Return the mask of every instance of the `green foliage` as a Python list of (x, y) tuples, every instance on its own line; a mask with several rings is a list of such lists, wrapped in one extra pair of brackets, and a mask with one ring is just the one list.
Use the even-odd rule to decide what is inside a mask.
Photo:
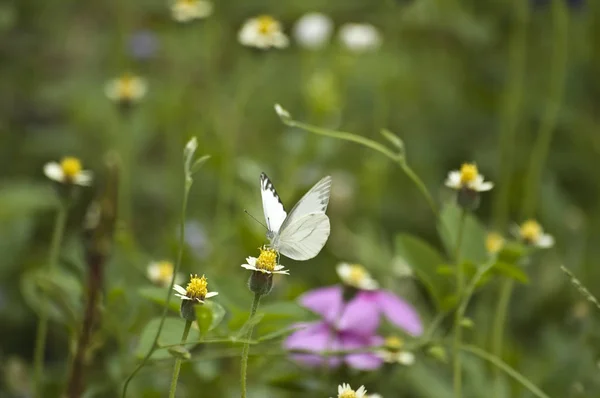
[[(162, 329), (158, 342), (158, 349), (152, 355), (151, 359), (155, 360), (168, 358), (172, 356), (170, 348), (160, 348), (168, 346), (177, 346), (181, 341), (182, 333), (185, 326), (185, 320), (178, 318), (167, 318)], [(135, 353), (138, 358), (143, 357), (150, 350), (152, 342), (160, 324), (160, 318), (154, 318), (147, 323), (140, 335), (138, 344)], [(187, 341), (196, 344), (200, 343), (200, 332), (196, 329), (192, 327)], [(194, 344), (188, 344), (188, 350)]]

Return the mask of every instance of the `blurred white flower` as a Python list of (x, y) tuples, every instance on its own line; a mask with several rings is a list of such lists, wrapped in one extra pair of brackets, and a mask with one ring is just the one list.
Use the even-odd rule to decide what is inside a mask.
[(346, 48), (354, 52), (363, 52), (376, 49), (381, 45), (382, 39), (378, 30), (374, 25), (363, 23), (347, 23), (342, 26), (339, 31), (339, 39)]
[[(158, 285), (163, 286), (168, 286), (170, 283), (173, 276), (174, 267), (173, 263), (169, 261), (163, 260), (164, 261), (152, 262), (147, 266), (147, 276), (150, 281)], [(183, 279), (182, 275), (178, 274), (175, 279), (175, 283), (181, 283)]]
[(83, 186), (90, 186), (92, 183), (93, 175), (91, 171), (83, 170), (80, 160), (74, 157), (64, 157), (60, 163), (56, 162), (50, 162), (44, 165), (44, 174), (50, 179), (65, 184), (73, 184)]
[(494, 186), (492, 182), (485, 182), (483, 175), (479, 174), (477, 166), (473, 163), (464, 163), (461, 167), (461, 169), (449, 172), (445, 185), (450, 188), (457, 190), (460, 190), (464, 188), (478, 192), (490, 191)]
[(124, 74), (123, 76), (110, 80), (105, 86), (105, 95), (111, 100), (124, 104), (131, 104), (137, 102), (143, 98), (147, 91), (147, 83), (143, 78), (129, 74)]
[(515, 234), (525, 242), (528, 244), (541, 248), (549, 248), (553, 246), (555, 242), (553, 236), (550, 235), (544, 232), (542, 227), (536, 220), (530, 219), (525, 222), (515, 229), (516, 233)]
[(338, 398), (366, 398), (366, 392), (367, 392), (364, 386), (362, 386), (356, 390), (356, 391), (352, 389), (350, 385), (346, 383), (342, 383), (344, 384), (338, 385)]
[(333, 22), (327, 15), (317, 12), (304, 14), (295, 24), (293, 30), (293, 34), (298, 44), (305, 48), (316, 49), (324, 47), (330, 40), (333, 29)]
[(288, 46), (289, 42), (288, 37), (283, 33), (281, 25), (276, 19), (268, 15), (265, 15), (253, 18), (246, 21), (238, 33), (238, 39), (241, 44), (246, 46), (267, 49), (272, 47), (277, 48), (284, 48)]
[(213, 6), (211, 2), (202, 0), (175, 0), (171, 6), (171, 11), (173, 19), (183, 23), (192, 21), (192, 20), (205, 18), (211, 15), (213, 10)]
[(344, 284), (362, 290), (376, 290), (379, 286), (377, 282), (372, 278), (368, 272), (362, 265), (357, 264), (339, 263), (336, 268), (336, 272)]
[(387, 363), (396, 363), (407, 366), (412, 366), (415, 362), (415, 355), (411, 352), (402, 350), (404, 343), (401, 339), (395, 336), (391, 336), (386, 338), (384, 343), (385, 349), (378, 351), (377, 355), (381, 358)]

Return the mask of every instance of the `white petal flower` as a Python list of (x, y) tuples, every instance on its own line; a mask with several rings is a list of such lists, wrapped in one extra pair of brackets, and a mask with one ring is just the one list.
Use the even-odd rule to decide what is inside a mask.
[(284, 48), (288, 46), (289, 42), (288, 38), (283, 32), (280, 23), (272, 17), (267, 15), (263, 15), (246, 21), (238, 33), (238, 40), (242, 45), (264, 49), (272, 48)]
[(294, 26), (293, 31), (294, 36), (297, 42), (303, 47), (311, 49), (316, 49), (324, 47), (330, 40), (333, 29), (333, 22), (327, 15), (317, 12), (305, 14), (299, 19)]
[(173, 288), (177, 292), (175, 296), (185, 300), (195, 301), (199, 303), (203, 303), (205, 299), (218, 295), (218, 292), (208, 292), (207, 288), (208, 284), (205, 276), (199, 277), (196, 275), (190, 275), (190, 281), (186, 288), (176, 284)]
[(378, 284), (370, 275), (363, 266), (356, 264), (340, 263), (336, 268), (336, 272), (344, 284), (354, 287), (361, 290), (375, 290), (379, 288)]
[(274, 107), (275, 110), (278, 116), (285, 122), (291, 119), (291, 114), (279, 104), (275, 104)]
[(343, 385), (338, 385), (338, 398), (366, 398), (366, 392), (367, 392), (364, 386), (361, 386), (358, 390), (354, 391), (349, 384), (345, 383), (341, 384)]
[[(162, 261), (156, 261), (152, 262), (147, 266), (146, 273), (148, 278), (151, 282), (161, 286), (167, 286), (170, 284), (173, 274), (174, 267), (173, 263), (169, 261), (164, 260)], [(175, 279), (175, 283), (180, 284), (183, 279), (182, 275), (177, 274)]]
[(513, 233), (525, 242), (531, 245), (541, 248), (549, 248), (553, 246), (555, 242), (554, 237), (544, 232), (543, 227), (536, 221), (531, 219), (526, 221), (520, 226), (515, 226), (513, 229)]
[(176, 0), (171, 7), (171, 11), (173, 19), (183, 23), (192, 21), (192, 20), (205, 18), (211, 15), (213, 11), (213, 6), (211, 2), (202, 0)]
[(284, 265), (277, 264), (278, 253), (274, 250), (262, 247), (260, 250), (261, 252), (258, 258), (252, 257), (247, 257), (246, 261), (247, 263), (240, 266), (244, 268), (253, 271), (257, 271), (268, 274), (284, 274), (289, 275), (289, 271), (285, 269)]
[(122, 77), (110, 80), (105, 86), (105, 95), (111, 100), (117, 102), (129, 104), (140, 101), (146, 94), (147, 90), (147, 82), (142, 78), (128, 74), (122, 75)]
[(50, 162), (44, 165), (44, 174), (50, 179), (57, 182), (65, 184), (73, 184), (83, 186), (91, 186), (93, 179), (93, 174), (91, 171), (83, 170), (79, 159), (72, 157), (64, 157), (60, 163), (56, 162)]
[(376, 27), (370, 24), (362, 23), (349, 23), (341, 26), (339, 33), (339, 37), (343, 45), (348, 49), (354, 52), (360, 53), (376, 49), (381, 45), (381, 36)]
[(484, 181), (484, 176), (479, 173), (476, 165), (472, 163), (466, 163), (461, 166), (461, 170), (450, 171), (444, 184), (448, 187), (457, 190), (465, 188), (474, 191), (479, 192), (490, 191), (493, 187), (493, 183)]

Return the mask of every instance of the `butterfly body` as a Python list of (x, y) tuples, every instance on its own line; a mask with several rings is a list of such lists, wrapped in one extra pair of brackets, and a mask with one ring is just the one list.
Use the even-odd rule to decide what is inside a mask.
[(261, 194), (265, 218), (267, 225), (267, 237), (271, 243), (272, 248), (290, 258), (297, 260), (307, 260), (316, 256), (324, 246), (329, 236), (330, 230), (329, 218), (325, 213), (329, 200), (331, 185), (331, 177), (327, 176), (322, 179), (309, 190), (298, 202), (289, 213), (286, 213), (282, 203), (273, 185), (264, 172), (260, 175)]

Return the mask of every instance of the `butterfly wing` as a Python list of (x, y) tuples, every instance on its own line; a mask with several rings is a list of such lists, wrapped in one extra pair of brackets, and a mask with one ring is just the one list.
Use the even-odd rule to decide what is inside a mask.
[(286, 218), (281, 226), (281, 230), (285, 229), (287, 225), (293, 224), (294, 222), (308, 214), (313, 213), (320, 213), (324, 214), (327, 208), (329, 200), (331, 187), (331, 176), (326, 176), (314, 185), (295, 205), (290, 212), (288, 217)]
[(278, 233), (287, 215), (278, 194), (277, 193), (274, 186), (265, 173), (261, 173), (260, 178), (261, 194), (264, 214), (269, 232), (276, 234)]
[(293, 223), (285, 225), (282, 229), (274, 244), (275, 248), (282, 254), (289, 258), (302, 261), (311, 259), (317, 255), (324, 246), (330, 234), (330, 221), (326, 214), (319, 212), (313, 212), (296, 219)]

